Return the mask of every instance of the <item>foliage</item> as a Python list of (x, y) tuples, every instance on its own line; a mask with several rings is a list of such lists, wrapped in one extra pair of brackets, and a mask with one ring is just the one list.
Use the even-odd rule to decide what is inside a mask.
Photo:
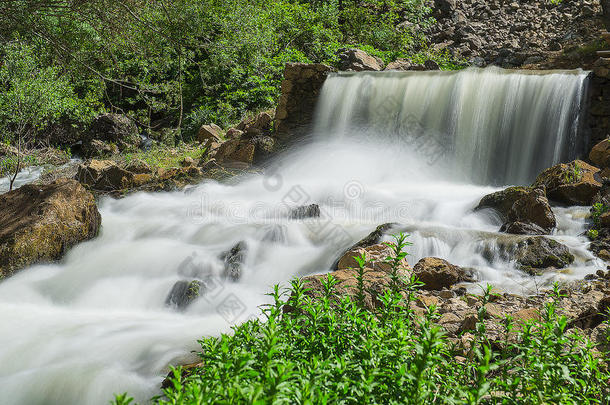
[(582, 178), (582, 170), (579, 164), (578, 163), (574, 163), (574, 165), (565, 172), (564, 177), (564, 181), (567, 183), (574, 183), (580, 181)]
[[(0, 3), (0, 44), (10, 44), (16, 41), (35, 51), (37, 65), (58, 88), (47, 97), (50, 101), (61, 104), (63, 111), (80, 118), (86, 115), (81, 105), (97, 106), (102, 102), (107, 110), (126, 113), (150, 131), (171, 127), (179, 129), (178, 138), (192, 139), (201, 124), (212, 122), (225, 126), (240, 120), (248, 111), (270, 108), (277, 102), (284, 64), (289, 61), (337, 63), (337, 49), (348, 46), (360, 47), (389, 61), (398, 57), (410, 57), (419, 62), (427, 58), (435, 59), (446, 68), (456, 68), (449, 55), (429, 51), (423, 33), (432, 21), (429, 8), (423, 0), (179, 0), (92, 0), (84, 2), (39, 0)], [(0, 113), (8, 111), (0, 104)]]
[[(433, 308), (421, 319), (409, 308), (413, 295), (387, 290), (381, 298), (382, 303), (375, 313), (364, 309), (360, 299), (337, 295), (336, 280), (330, 274), (323, 282), (323, 296), (312, 300), (302, 280), (293, 281), (290, 289), (282, 294), (278, 285), (271, 295), (274, 303), (263, 308), (264, 320), (251, 320), (234, 328), (233, 334), (201, 339), (203, 367), (183, 378), (179, 367), (173, 371), (172, 387), (164, 390), (164, 396), (153, 399), (155, 404), (226, 404), (239, 403), (262, 404), (309, 404), (332, 403), (346, 404), (501, 403), (510, 404), (533, 403), (606, 403), (610, 398), (609, 383), (610, 375), (601, 358), (592, 355), (592, 345), (577, 334), (569, 332), (567, 318), (557, 314), (555, 301), (561, 297), (555, 289), (555, 299), (547, 303), (541, 315), (542, 320), (516, 324), (509, 318), (506, 323), (506, 341), (492, 347), (485, 337), (485, 305), (480, 306), (476, 331), (470, 351), (457, 350), (434, 321), (438, 315)], [(115, 399), (115, 405), (128, 404), (131, 399), (124, 394)], [(491, 298), (491, 286), (484, 289), (483, 304)]]
[(595, 229), (589, 229), (587, 232), (587, 237), (591, 240), (596, 240), (599, 236), (599, 231)]
[(88, 100), (77, 97), (71, 84), (66, 76), (61, 73), (59, 67), (42, 67), (34, 49), (20, 42), (10, 42), (1, 47), (2, 62), (0, 66), (0, 132), (4, 141), (14, 141), (19, 137), (24, 137), (23, 142), (30, 142), (34, 140), (31, 136), (64, 117), (74, 121), (86, 121), (92, 118), (93, 111)]
[(608, 211), (610, 207), (609, 207), (602, 203), (596, 203), (592, 205), (591, 213), (591, 217), (595, 228), (599, 229), (601, 225), (601, 216)]
[(134, 160), (141, 160), (147, 163), (152, 168), (166, 168), (179, 167), (181, 161), (188, 157), (196, 160), (200, 159), (205, 152), (205, 150), (197, 147), (192, 147), (183, 144), (173, 148), (161, 147), (155, 146), (146, 151), (141, 151), (133, 153), (126, 153), (120, 156), (116, 157), (120, 165), (124, 165)]

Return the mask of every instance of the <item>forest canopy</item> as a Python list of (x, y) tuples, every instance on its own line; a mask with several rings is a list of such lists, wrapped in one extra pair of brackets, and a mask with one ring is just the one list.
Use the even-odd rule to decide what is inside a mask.
[[(289, 62), (312, 62), (337, 63), (337, 50), (344, 47), (358, 47), (387, 61), (407, 56), (417, 61), (435, 58), (442, 66), (448, 64), (443, 55), (433, 54), (427, 49), (424, 31), (433, 21), (424, 0), (309, 0), (45, 0), (5, 0), (0, 5), (0, 90), (7, 95), (19, 88), (32, 91), (23, 100), (29, 115), (42, 116), (39, 120), (26, 123), (38, 133), (59, 121), (75, 126), (86, 124), (98, 111), (124, 112), (149, 133), (166, 128), (176, 129), (174, 140), (191, 138), (202, 123), (213, 122), (225, 126), (239, 120), (248, 112), (269, 108), (277, 101), (284, 63)], [(0, 110), (4, 141), (11, 141), (12, 128), (23, 124), (22, 116), (14, 114), (13, 96), (0, 97)], [(43, 108), (35, 95), (42, 91), (53, 101)]]

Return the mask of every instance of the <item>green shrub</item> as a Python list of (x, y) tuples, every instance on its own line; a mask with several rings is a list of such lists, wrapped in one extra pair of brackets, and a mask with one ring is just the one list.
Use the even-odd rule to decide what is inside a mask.
[[(370, 404), (457, 404), (498, 403), (514, 404), (587, 403), (608, 403), (610, 375), (602, 360), (591, 353), (592, 345), (577, 334), (569, 332), (567, 318), (557, 314), (554, 300), (544, 307), (541, 321), (530, 321), (520, 326), (506, 319), (506, 342), (494, 351), (485, 336), (485, 304), (480, 307), (474, 340), (469, 354), (457, 351), (434, 320), (439, 316), (432, 307), (421, 319), (409, 308), (413, 295), (388, 290), (380, 297), (381, 305), (374, 313), (363, 308), (362, 298), (357, 290), (354, 299), (337, 295), (336, 280), (330, 274), (323, 282), (323, 293), (320, 299), (311, 299), (302, 280), (293, 281), (290, 289), (282, 293), (279, 286), (274, 287), (273, 303), (263, 308), (264, 320), (251, 320), (235, 327), (233, 333), (201, 340), (201, 360), (204, 365), (183, 379), (180, 368), (174, 369), (171, 388), (164, 389), (163, 396), (152, 399), (155, 404)], [(131, 399), (122, 394), (115, 399), (115, 405), (129, 404)], [(484, 290), (483, 305), (491, 298), (491, 286)], [(416, 280), (408, 280), (407, 292), (413, 289)], [(555, 300), (561, 298), (556, 290)]]

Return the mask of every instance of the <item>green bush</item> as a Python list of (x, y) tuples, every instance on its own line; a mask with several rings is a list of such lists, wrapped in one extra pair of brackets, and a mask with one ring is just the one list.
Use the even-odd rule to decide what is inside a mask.
[[(330, 274), (323, 283), (323, 297), (311, 299), (302, 281), (294, 280), (289, 290), (282, 293), (277, 285), (272, 295), (274, 303), (263, 308), (265, 320), (251, 320), (235, 327), (233, 333), (201, 340), (201, 360), (204, 366), (181, 378), (181, 368), (174, 369), (171, 387), (163, 390), (163, 396), (152, 399), (155, 404), (375, 404), (475, 404), (479, 403), (544, 404), (608, 403), (610, 399), (610, 375), (602, 360), (591, 353), (592, 345), (577, 334), (569, 332), (567, 319), (557, 314), (554, 300), (544, 307), (541, 321), (530, 321), (520, 326), (506, 319), (506, 339), (501, 348), (493, 350), (485, 335), (485, 303), (491, 298), (491, 287), (485, 289), (471, 352), (467, 354), (457, 351), (434, 320), (439, 316), (432, 307), (422, 319), (409, 309), (417, 283), (414, 279), (408, 280), (403, 294), (388, 289), (381, 298), (381, 304), (376, 313), (363, 309), (360, 283), (354, 298), (336, 296), (336, 281)], [(115, 397), (115, 405), (129, 404), (131, 400), (126, 394)], [(363, 271), (361, 266), (356, 272), (359, 278)]]

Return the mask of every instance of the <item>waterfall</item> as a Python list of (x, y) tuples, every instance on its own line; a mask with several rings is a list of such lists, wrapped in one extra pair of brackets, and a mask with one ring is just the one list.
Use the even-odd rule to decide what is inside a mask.
[(537, 72), (508, 70), (492, 67), (486, 69), (472, 68), (455, 72), (436, 71), (340, 73), (331, 75), (327, 80), (321, 93), (316, 122), (315, 133), (340, 137), (367, 136), (374, 139), (382, 138), (391, 139), (398, 143), (408, 143), (429, 159), (449, 159), (454, 169), (463, 172), (469, 179), (481, 184), (525, 184), (531, 182), (540, 171), (559, 162), (572, 160), (583, 154), (586, 141), (581, 120), (587, 72), (581, 70)]
[[(120, 199), (99, 197), (103, 229), (98, 237), (72, 248), (60, 262), (31, 266), (0, 283), (0, 402), (4, 405), (107, 405), (114, 393), (130, 392), (142, 404), (158, 393), (169, 366), (197, 361), (198, 338), (229, 332), (232, 325), (260, 315), (260, 306), (272, 298), (265, 296), (277, 282), (286, 287), (291, 278), (328, 272), (339, 254), (383, 223), (398, 223), (393, 232), (409, 232), (408, 262), (412, 265), (423, 257), (434, 256), (474, 270), (479, 281), (515, 293), (533, 293), (555, 281), (580, 279), (604, 265), (587, 250), (588, 240), (583, 235), (588, 207), (553, 208), (559, 224), (552, 238), (568, 246), (576, 261), (567, 269), (532, 278), (502, 256), (500, 246), (520, 240), (521, 236), (499, 233), (501, 221), (490, 212), (472, 211), (482, 196), (500, 189), (483, 183), (489, 170), (491, 181), (513, 183), (529, 181), (539, 169), (578, 153), (578, 112), (585, 76), (584, 72), (564, 72), (538, 75), (489, 69), (449, 73), (442, 72), (337, 74), (329, 78), (322, 92), (313, 142), (303, 144), (277, 158), (262, 174), (248, 174), (223, 184), (208, 179), (186, 190), (166, 193), (135, 193)], [(195, 280), (206, 284), (202, 294), (182, 310), (166, 303), (175, 286)], [(240, 242), (247, 246), (239, 280), (224, 278), (223, 254)], [(290, 209), (316, 203), (322, 212), (319, 219), (295, 219)], [(395, 99), (386, 110), (374, 104)], [(470, 284), (471, 292), (480, 292), (478, 285)]]

